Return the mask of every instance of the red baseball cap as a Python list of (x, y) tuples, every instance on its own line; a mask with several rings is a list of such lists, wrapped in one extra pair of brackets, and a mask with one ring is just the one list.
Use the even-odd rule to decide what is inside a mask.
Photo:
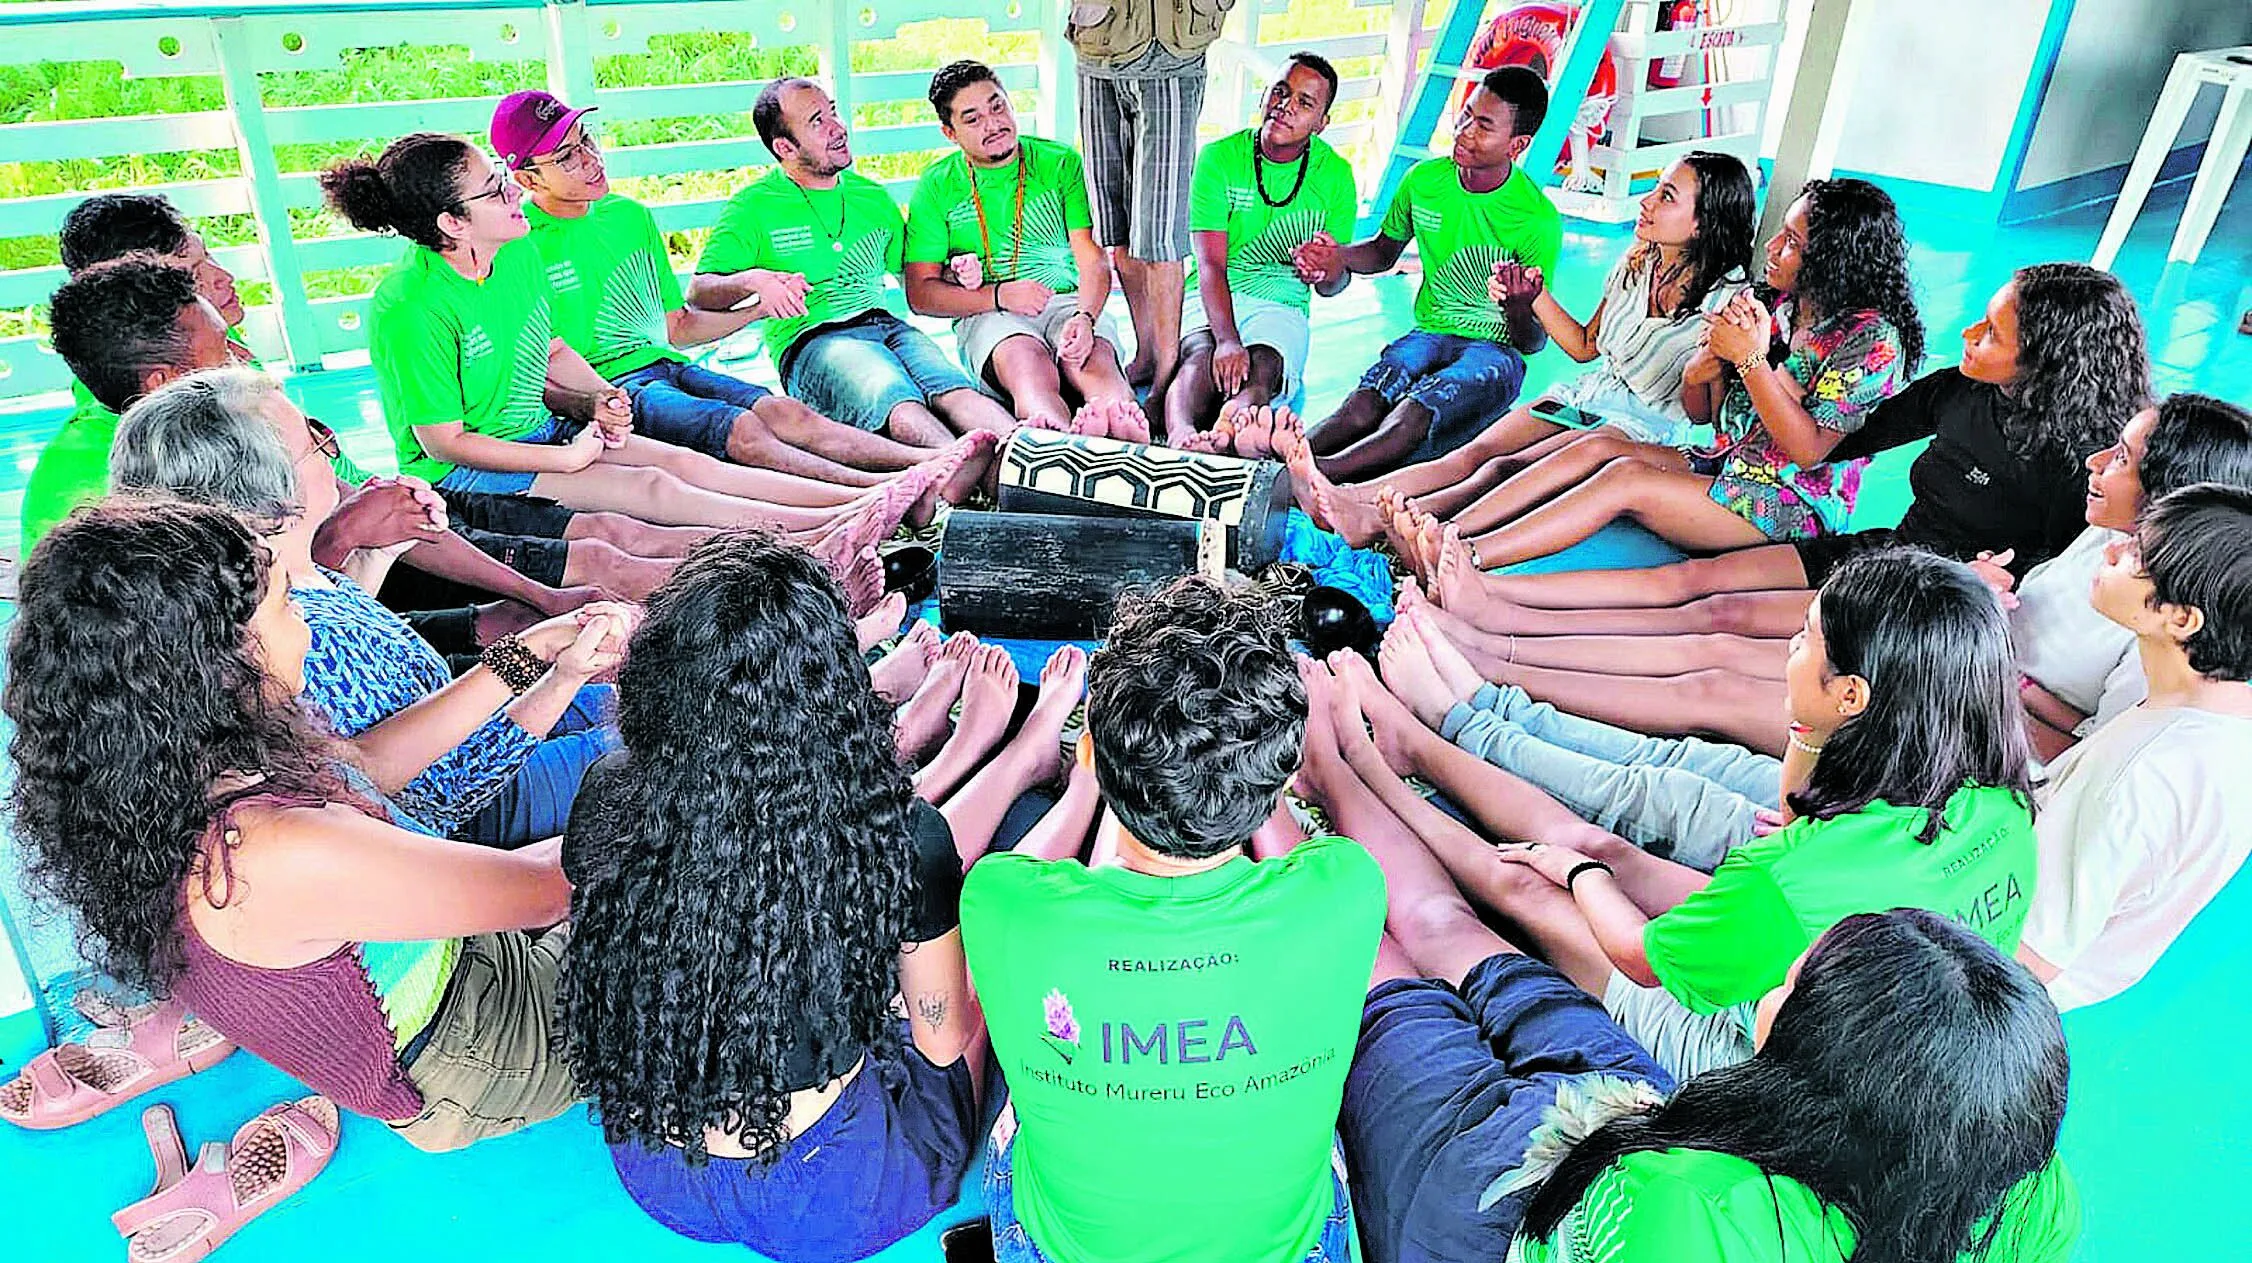
[(509, 168), (518, 169), (525, 167), (534, 156), (555, 149), (574, 122), (597, 107), (570, 108), (551, 93), (538, 90), (526, 90), (513, 93), (502, 99), (495, 109), (490, 128), (490, 140)]

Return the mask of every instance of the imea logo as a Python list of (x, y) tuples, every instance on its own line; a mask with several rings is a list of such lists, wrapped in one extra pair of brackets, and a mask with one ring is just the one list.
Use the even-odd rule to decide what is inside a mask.
[[(1139, 1032), (1131, 1022), (1101, 1023), (1102, 1060), (1107, 1064), (1132, 1065), (1137, 1058), (1162, 1064), (1206, 1064), (1224, 1060), (1232, 1051), (1254, 1056), (1258, 1050), (1241, 1016), (1231, 1015), (1224, 1019), (1182, 1019), (1170, 1023), (1161, 1021)], [(1214, 1028), (1219, 1028), (1216, 1042), (1212, 1034)]]

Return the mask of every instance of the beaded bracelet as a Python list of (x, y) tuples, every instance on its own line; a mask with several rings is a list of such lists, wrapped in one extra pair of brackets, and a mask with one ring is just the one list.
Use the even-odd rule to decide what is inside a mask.
[(1596, 860), (1586, 860), (1569, 870), (1564, 884), (1567, 891), (1572, 891), (1578, 877), (1591, 870), (1598, 870), (1615, 877), (1615, 872), (1607, 863)]
[(480, 656), (481, 663), (505, 684), (516, 695), (522, 695), (547, 673), (549, 665), (530, 650), (520, 636), (511, 634), (498, 639), (484, 648)]

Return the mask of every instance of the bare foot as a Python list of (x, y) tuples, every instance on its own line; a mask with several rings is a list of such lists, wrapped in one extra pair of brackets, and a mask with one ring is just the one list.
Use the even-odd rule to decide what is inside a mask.
[(974, 635), (961, 631), (948, 638), (933, 656), (926, 677), (900, 710), (896, 722), (899, 749), (912, 761), (920, 764), (942, 743), (950, 731), (949, 717), (961, 691), (972, 657), (981, 644)]
[(956, 741), (965, 741), (982, 756), (997, 746), (1016, 707), (1019, 676), (1012, 659), (1005, 649), (994, 645), (981, 645), (973, 657), (964, 686), (955, 735)]
[(1463, 540), (1457, 529), (1450, 524), (1441, 533), (1435, 566), (1427, 576), (1432, 586), (1431, 594), (1439, 607), (1458, 612), (1476, 608), (1483, 599), (1483, 575), (1467, 542)]
[(1326, 659), (1342, 690), (1358, 716), (1365, 717), (1373, 731), (1373, 738), (1386, 766), (1403, 778), (1417, 770), (1412, 745), (1419, 739), (1430, 736), (1429, 730), (1383, 685), (1365, 659), (1351, 650), (1338, 650)]
[(1417, 542), (1414, 512), (1408, 505), (1405, 496), (1388, 484), (1378, 488), (1376, 503), (1383, 535), (1394, 555), (1416, 575), (1423, 578), (1422, 561)]
[(1130, 397), (1125, 399), (1104, 401), (1109, 437), (1119, 441), (1147, 445), (1151, 440), (1150, 420), (1143, 408)]
[(1354, 548), (1367, 548), (1384, 534), (1385, 516), (1377, 506), (1376, 498), (1358, 489), (1338, 485), (1320, 472), (1301, 430), (1277, 431), (1274, 449), (1289, 469), (1298, 503), (1322, 527), (1340, 536)]
[(1109, 421), (1100, 401), (1085, 403), (1074, 415), (1066, 429), (1071, 434), (1090, 437), (1107, 437), (1109, 432)]
[(1183, 439), (1173, 447), (1178, 451), (1211, 454), (1232, 454), (1232, 437), (1215, 430), (1198, 432)]
[(1451, 694), (1439, 675), (1412, 619), (1395, 619), (1386, 633), (1379, 652), (1379, 662), (1384, 686), (1413, 712), (1418, 721), (1435, 730), (1442, 724), (1446, 714), (1460, 698)]
[(1429, 605), (1423, 605), (1403, 614), (1401, 621), (1408, 622), (1421, 643), (1446, 691), (1460, 700), (1467, 700), (1488, 682), (1482, 673), (1470, 663), (1442, 625), (1444, 613)]
[(1065, 724), (1083, 696), (1088, 662), (1084, 649), (1069, 643), (1057, 649), (1042, 669), (1038, 698), (1011, 745), (1023, 748), (1039, 761), (1040, 776), (1033, 784), (1049, 782), (1064, 771), (1061, 738)]
[(917, 621), (890, 651), (883, 655), (869, 667), (872, 686), (877, 695), (897, 706), (912, 697), (928, 677), (940, 643), (938, 630), (929, 623)]
[[(865, 613), (855, 619), (856, 638), (859, 648), (863, 653), (898, 633), (906, 612), (906, 600), (904, 594), (895, 592), (883, 596)], [(881, 565), (879, 560), (876, 566), (879, 589), (881, 582)]]
[(974, 493), (981, 484), (998, 447), (999, 436), (991, 431), (973, 430), (942, 450), (940, 455), (929, 463), (941, 472), (936, 493), (946, 504), (958, 505)]
[[(846, 600), (848, 612), (856, 619), (876, 608), (884, 597), (883, 566), (872, 542), (862, 545), (848, 554), (821, 558), (838, 580)], [(833, 538), (849, 543), (852, 538), (841, 533)]]
[(1274, 408), (1263, 406), (1244, 408), (1238, 415), (1234, 438), (1235, 455), (1249, 459), (1264, 459), (1273, 456)]
[[(862, 504), (857, 512), (838, 521), (812, 550), (842, 581), (862, 550), (871, 550), (896, 530), (929, 485), (929, 475), (918, 476), (913, 470), (879, 488), (876, 495)], [(876, 591), (866, 598), (869, 606), (881, 595), (881, 567), (878, 563)], [(854, 613), (864, 612), (866, 605), (857, 605)]]

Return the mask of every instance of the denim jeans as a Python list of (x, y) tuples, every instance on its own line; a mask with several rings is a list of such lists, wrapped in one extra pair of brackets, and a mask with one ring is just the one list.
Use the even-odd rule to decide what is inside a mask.
[[(1032, 1239), (1014, 1210), (1012, 1162), (1014, 1130), (1013, 1116), (996, 1129), (987, 1147), (983, 1189), (988, 1208), (996, 1263), (1053, 1263)], [(1350, 1263), (1354, 1259), (1356, 1234), (1348, 1190), (1332, 1161), (1333, 1207), (1312, 1249), (1304, 1257), (1304, 1263)]]
[(883, 432), (893, 409), (904, 403), (930, 401), (957, 390), (977, 389), (971, 379), (924, 334), (886, 311), (867, 314), (854, 323), (820, 330), (806, 336), (790, 351), (782, 374), (786, 392), (817, 412), (870, 432)]
[(1463, 749), (1543, 789), (1578, 814), (1657, 855), (1709, 873), (1731, 848), (1751, 836), (1757, 810), (1778, 805), (1780, 761), (1727, 743), (1651, 737), (1565, 713), (1531, 699), (1517, 687), (1488, 685), (1448, 712), (1440, 734)]
[(771, 393), (763, 388), (735, 377), (676, 360), (662, 360), (621, 375), (614, 383), (631, 397), (636, 431), (649, 438), (695, 450), (719, 460), (728, 460), (728, 441), (737, 417)]
[(1378, 392), (1390, 407), (1409, 400), (1423, 404), (1432, 414), (1430, 429), (1416, 460), (1434, 459), (1461, 446), (1510, 408), (1520, 393), (1527, 372), (1523, 356), (1511, 347), (1482, 339), (1433, 333), (1413, 329), (1387, 345), (1359, 383), (1360, 389)]
[[(539, 475), (531, 472), (478, 469), (468, 466), (456, 466), (435, 485), (442, 491), (507, 496), (527, 495)], [(566, 443), (582, 428), (582, 424), (551, 416), (538, 427), (512, 441), (531, 444), (554, 445)]]
[(600, 684), (582, 687), (568, 709), (497, 796), (456, 829), (456, 838), (484, 845), (510, 849), (562, 834), (587, 767), (618, 746), (613, 686)]

